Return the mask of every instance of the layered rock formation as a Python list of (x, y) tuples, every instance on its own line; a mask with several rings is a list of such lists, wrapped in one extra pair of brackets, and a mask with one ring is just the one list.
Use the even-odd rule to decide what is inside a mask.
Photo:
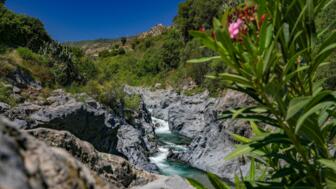
[(148, 154), (156, 150), (156, 141), (152, 138), (155, 137), (153, 127), (150, 120), (147, 119), (149, 115), (146, 115), (145, 106), (142, 106), (139, 115), (135, 119), (138, 124), (134, 125), (128, 124), (123, 117), (117, 116), (112, 113), (99, 103), (91, 98), (84, 94), (75, 95), (71, 95), (61, 90), (56, 90), (46, 100), (42, 99), (31, 102), (26, 102), (6, 111), (4, 115), (14, 122), (21, 129), (48, 128), (58, 130), (68, 131), (80, 139), (91, 143), (98, 151), (108, 153), (121, 155), (129, 160), (133, 164), (137, 166), (151, 171), (155, 170), (155, 166), (150, 163), (148, 158)]

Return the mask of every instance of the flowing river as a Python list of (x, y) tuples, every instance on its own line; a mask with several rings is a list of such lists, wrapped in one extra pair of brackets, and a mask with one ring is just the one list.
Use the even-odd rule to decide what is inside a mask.
[(210, 189), (213, 188), (210, 183), (205, 172), (190, 166), (188, 164), (175, 161), (168, 160), (167, 158), (170, 150), (175, 151), (183, 151), (187, 150), (187, 146), (191, 141), (187, 138), (171, 132), (169, 128), (168, 122), (163, 120), (152, 117), (153, 123), (159, 126), (154, 130), (159, 139), (159, 152), (150, 157), (151, 162), (157, 165), (161, 174), (169, 176), (176, 175), (181, 176), (185, 178), (192, 178), (196, 180), (204, 185)]

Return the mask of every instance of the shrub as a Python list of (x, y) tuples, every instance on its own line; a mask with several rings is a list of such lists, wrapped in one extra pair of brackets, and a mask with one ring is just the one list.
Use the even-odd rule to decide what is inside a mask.
[(111, 56), (111, 54), (109, 50), (104, 50), (100, 52), (99, 53), (99, 57), (104, 58)]
[(13, 105), (17, 104), (16, 103), (15, 99), (11, 96), (12, 92), (10, 87), (6, 87), (0, 80), (0, 102), (3, 102), (13, 106)]
[(47, 58), (35, 53), (29, 49), (28, 48), (24, 48), (20, 47), (21, 48), (17, 48), (16, 50), (23, 60), (28, 61), (32, 64), (36, 64), (41, 65), (48, 66), (48, 62)]
[(9, 76), (7, 75), (15, 71), (16, 67), (12, 64), (11, 60), (5, 57), (1, 57), (0, 55), (0, 78), (3, 77)]
[[(307, 0), (289, 1), (275, 0), (271, 2), (263, 0), (256, 0), (257, 6), (252, 3), (232, 11), (230, 15), (226, 14), (222, 21), (214, 20), (215, 37), (203, 32), (191, 32), (194, 36), (200, 38), (206, 46), (221, 55), (189, 61), (194, 63), (208, 61), (216, 59), (222, 60), (229, 68), (229, 72), (220, 74), (219, 79), (224, 82), (226, 87), (245, 93), (255, 100), (255, 104), (245, 107), (224, 112), (222, 118), (241, 119), (250, 121), (254, 135), (250, 138), (232, 134), (230, 135), (241, 143), (225, 160), (230, 160), (245, 155), (251, 159), (251, 165), (250, 174), (246, 177), (236, 178), (236, 188), (336, 188), (336, 162), (328, 147), (333, 145), (336, 133), (335, 115), (336, 107), (336, 92), (322, 88), (323, 81), (316, 78), (318, 68), (325, 65), (325, 61), (333, 52), (336, 47), (336, 31), (328, 31), (327, 36), (320, 38), (322, 34), (316, 32), (315, 17), (331, 0)], [(210, 174), (210, 180), (215, 184), (216, 188), (230, 188), (216, 177)], [(190, 180), (196, 187), (202, 188), (196, 181)]]
[(141, 40), (138, 38), (134, 38), (131, 42), (132, 49), (134, 49), (134, 50), (138, 47), (142, 40)]
[(159, 72), (164, 70), (164, 66), (162, 64), (163, 61), (160, 52), (162, 52), (158, 49), (151, 49), (147, 50), (142, 60), (139, 61), (137, 65), (138, 65), (138, 76), (144, 76), (148, 74), (158, 74)]
[(137, 95), (126, 95), (124, 99), (122, 100), (124, 100), (125, 108), (130, 110), (134, 110), (135, 111), (139, 109), (141, 101), (141, 96)]
[(144, 41), (144, 43), (145, 49), (151, 48), (150, 47), (154, 44), (153, 43), (151, 39), (148, 39)]
[(86, 85), (84, 89), (84, 93), (85, 92), (96, 99), (100, 102), (109, 107), (113, 110), (117, 111), (120, 106), (120, 100), (122, 96), (120, 93), (120, 87), (116, 87), (115, 84), (108, 82), (102, 84), (95, 80), (90, 80)]
[(51, 61), (52, 72), (53, 72), (56, 78), (57, 83), (63, 86), (68, 86), (72, 84), (73, 83), (82, 83), (85, 81), (83, 76), (79, 73), (78, 69), (75, 64), (75, 61), (79, 59), (80, 58), (75, 56), (77, 52), (72, 53), (72, 48), (67, 47), (55, 42), (52, 42), (48, 43), (44, 43), (41, 47), (39, 53), (44, 56), (49, 57)]
[(93, 61), (90, 59), (86, 57), (82, 57), (77, 59), (74, 61), (74, 64), (78, 71), (84, 79), (86, 81), (91, 80), (89, 79), (94, 79), (98, 73), (98, 71)]
[(16, 49), (17, 54), (21, 57), (23, 61), (20, 63), (21, 62), (16, 62), (18, 68), (26, 70), (34, 79), (39, 81), (41, 82), (43, 86), (49, 86), (49, 87), (55, 84), (55, 76), (53, 72), (52, 73), (51, 61), (46, 57), (35, 53), (29, 49), (20, 47), (21, 48)]
[(126, 52), (125, 48), (122, 47), (118, 49), (118, 55), (122, 55), (126, 54)]
[(161, 50), (161, 57), (163, 62), (162, 62), (165, 69), (166, 70), (174, 69), (178, 67), (180, 62), (180, 57), (183, 46), (183, 43), (180, 34), (176, 31), (174, 30), (169, 32), (160, 50)]

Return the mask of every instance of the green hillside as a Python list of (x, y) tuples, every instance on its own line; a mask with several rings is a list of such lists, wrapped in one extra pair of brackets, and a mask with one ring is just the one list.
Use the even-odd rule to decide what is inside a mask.
[[(44, 86), (48, 88), (64, 87), (70, 91), (77, 92), (86, 92), (106, 102), (106, 91), (120, 90), (122, 85), (144, 86), (165, 88), (170, 87), (188, 94), (194, 94), (207, 89), (214, 95), (220, 94), (223, 89), (221, 82), (207, 79), (206, 75), (215, 75), (226, 70), (226, 66), (220, 61), (213, 61), (202, 64), (188, 64), (186, 60), (207, 56), (214, 56), (213, 52), (203, 47), (198, 39), (192, 39), (186, 31), (204, 28), (211, 33), (211, 21), (213, 16), (219, 17), (225, 9), (235, 6), (237, 2), (213, 0), (209, 1), (195, 0), (189, 0), (179, 5), (179, 10), (172, 27), (155, 28), (138, 36), (115, 39), (101, 39), (89, 41), (71, 42), (60, 44), (50, 38), (39, 20), (26, 16), (13, 13), (4, 6), (1, 6), (0, 31), (1, 36), (7, 36), (0, 39), (1, 58), (7, 60), (2, 62), (0, 70), (3, 79), (9, 74), (10, 70), (21, 69), (25, 70), (29, 73)], [(318, 20), (321, 29), (330, 23), (324, 18), (331, 18), (334, 13), (335, 2), (326, 12), (322, 12)], [(333, 78), (335, 66), (331, 65), (330, 69), (321, 70), (321, 75)], [(335, 85), (332, 78), (327, 83), (331, 88)], [(151, 36), (151, 32), (156, 34)]]

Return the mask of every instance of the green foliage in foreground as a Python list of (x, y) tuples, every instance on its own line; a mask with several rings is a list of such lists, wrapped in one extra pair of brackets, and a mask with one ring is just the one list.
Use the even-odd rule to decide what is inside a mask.
[[(251, 158), (250, 176), (236, 178), (235, 188), (336, 188), (336, 160), (334, 154), (331, 154), (330, 148), (335, 148), (336, 122), (336, 92), (324, 89), (322, 85), (325, 81), (317, 79), (317, 70), (322, 66), (327, 65), (326, 61), (336, 47), (336, 31), (331, 31), (327, 28), (320, 32), (316, 32), (315, 17), (333, 1), (327, 0), (301, 0), (291, 1), (275, 0), (271, 2), (263, 0), (255, 0), (257, 5), (256, 20), (250, 23), (245, 23), (249, 29), (246, 34), (241, 34), (235, 40), (231, 40), (228, 28), (228, 15), (224, 16), (223, 20), (214, 20), (214, 28), (216, 39), (203, 32), (192, 32), (192, 34), (202, 40), (204, 45), (216, 52), (219, 56), (190, 61), (194, 63), (216, 59), (220, 59), (229, 67), (229, 71), (209, 78), (219, 78), (226, 83), (226, 87), (247, 94), (257, 102), (251, 106), (224, 112), (222, 118), (244, 119), (250, 121), (254, 136), (247, 138), (232, 134), (235, 139), (241, 143), (226, 159), (230, 160), (245, 155)], [(215, 188), (230, 188), (225, 185), (212, 177)], [(197, 188), (205, 188), (197, 183), (190, 181)], [(261, 19), (262, 15), (266, 15), (266, 19), (263, 23)]]

